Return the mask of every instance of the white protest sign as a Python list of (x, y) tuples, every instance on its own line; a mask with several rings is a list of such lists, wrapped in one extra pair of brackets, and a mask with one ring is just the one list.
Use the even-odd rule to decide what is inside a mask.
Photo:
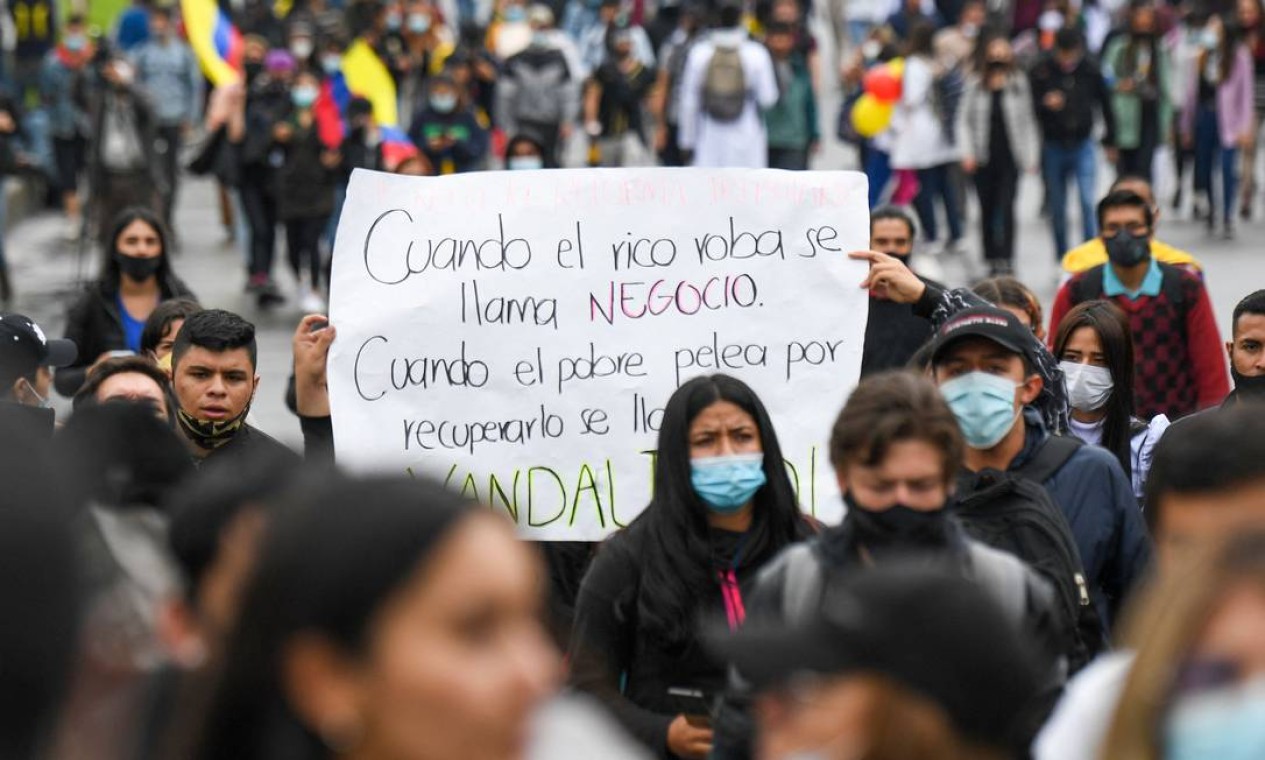
[(416, 178), (357, 171), (351, 181), (334, 251), (330, 319), (339, 332), (329, 358), (329, 384), (338, 463), (352, 470), (428, 474), (514, 518), (523, 537), (548, 540), (595, 540), (630, 522), (648, 503), (659, 422), (667, 399), (681, 383), (700, 374), (727, 373), (750, 383), (769, 409), (802, 508), (829, 522), (843, 513), (826, 452), (830, 425), (858, 378), (868, 307), (864, 263), (848, 260), (845, 252), (868, 248), (867, 184), (864, 175), (852, 172), (788, 172), (769, 170), (630, 169), (476, 173), (440, 178)]

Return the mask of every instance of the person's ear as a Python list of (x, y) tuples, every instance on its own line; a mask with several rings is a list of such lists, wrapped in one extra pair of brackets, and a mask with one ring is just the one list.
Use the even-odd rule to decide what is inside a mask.
[(1234, 364), (1234, 343), (1232, 340), (1226, 342), (1224, 344), (1231, 366), (1235, 365)]
[(1044, 387), (1044, 382), (1042, 377), (1037, 374), (1031, 374), (1020, 387), (1020, 398), (1022, 405), (1026, 406), (1032, 403), (1040, 394)]
[(282, 692), (295, 713), (311, 731), (321, 737), (331, 749), (349, 750), (358, 743), (364, 730), (362, 707), (364, 701), (362, 680), (355, 664), (340, 648), (324, 636), (309, 632), (295, 634), (284, 646), (281, 665)]
[(26, 395), (27, 393), (24, 381), (24, 378), (19, 377), (14, 381), (12, 385), (8, 390), (8, 396), (18, 403), (27, 403)]
[(260, 382), (261, 377), (257, 374), (253, 377), (252, 388), (252, 401), (258, 389), (258, 386)]

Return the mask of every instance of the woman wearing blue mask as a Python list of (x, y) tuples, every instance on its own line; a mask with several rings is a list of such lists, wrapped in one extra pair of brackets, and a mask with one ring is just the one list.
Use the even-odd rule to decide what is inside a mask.
[(1265, 623), (1265, 533), (1249, 532), (1235, 536), (1219, 547), (1209, 547), (1157, 584), (1136, 608), (1123, 643), (1137, 651), (1100, 757), (1134, 760), (1254, 760), (1265, 756), (1265, 636), (1259, 635)]
[(653, 475), (654, 497), (643, 514), (601, 547), (584, 581), (578, 598), (570, 652), (574, 685), (602, 699), (635, 737), (662, 757), (705, 758), (711, 748), (710, 699), (726, 686), (725, 666), (703, 652), (697, 631), (700, 620), (721, 615), (735, 629), (745, 620), (744, 594), (750, 591), (759, 569), (782, 549), (812, 532), (798, 507), (773, 426), (761, 401), (745, 383), (722, 374), (687, 381), (673, 394), (664, 411)]
[(1171, 423), (1165, 415), (1159, 415), (1147, 423), (1134, 417), (1133, 381), (1134, 371), (1134, 346), (1127, 317), (1113, 304), (1107, 301), (1094, 301), (1081, 304), (1071, 310), (1059, 326), (1054, 342), (1054, 353), (1060, 360), (1072, 409), (1070, 432), (1087, 444), (1102, 446), (1113, 453), (1131, 479), (1135, 497), (1142, 503), (1154, 447)]

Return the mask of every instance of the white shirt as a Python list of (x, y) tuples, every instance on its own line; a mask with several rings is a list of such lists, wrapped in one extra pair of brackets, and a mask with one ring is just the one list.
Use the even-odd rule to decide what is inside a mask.
[[(1131, 440), (1131, 478), (1133, 491), (1140, 504), (1144, 504), (1145, 486), (1151, 466), (1155, 447), (1172, 422), (1162, 413), (1151, 420), (1147, 428), (1134, 435)], [(1078, 438), (1087, 444), (1101, 446), (1105, 419), (1094, 423), (1079, 422), (1073, 416), (1070, 420), (1070, 431)]]
[(1101, 655), (1080, 672), (1068, 683), (1063, 696), (1033, 745), (1034, 760), (1098, 760), (1135, 657), (1132, 651), (1121, 651)]
[[(767, 168), (767, 139), (761, 110), (771, 108), (779, 99), (779, 91), (772, 59), (764, 46), (749, 39), (745, 28), (718, 30), (691, 47), (682, 78), (678, 138), (682, 149), (694, 151), (694, 166), (715, 167)], [(734, 122), (721, 122), (711, 119), (703, 109), (703, 89), (709, 64), (717, 46), (738, 48), (749, 96), (743, 112)]]
[(902, 82), (902, 95), (893, 115), (891, 128), (894, 136), (891, 165), (895, 169), (926, 169), (957, 161), (958, 150), (945, 136), (940, 120), (936, 115), (933, 103), (935, 73), (929, 60), (921, 56), (907, 57)]

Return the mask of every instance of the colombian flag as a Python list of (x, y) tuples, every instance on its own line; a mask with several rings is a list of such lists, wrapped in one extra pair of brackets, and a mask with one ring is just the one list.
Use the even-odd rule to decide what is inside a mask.
[(358, 38), (345, 52), (342, 58), (342, 75), (349, 94), (366, 98), (372, 103), (375, 122), (381, 127), (395, 127), (398, 123), (396, 87), (389, 71), (377, 54), (362, 38)]
[(384, 162), (389, 167), (398, 166), (403, 160), (419, 154), (419, 150), (399, 127), (395, 85), (389, 71), (374, 50), (362, 39), (357, 39), (345, 52), (342, 58), (341, 71), (324, 79), (314, 110), (321, 142), (333, 150), (341, 143), (346, 130), (345, 117), (350, 100), (357, 96), (365, 98), (372, 104), (374, 120), (378, 127), (381, 140)]
[(187, 36), (204, 73), (214, 87), (242, 81), (242, 66), (243, 38), (214, 0), (181, 0), (181, 12)]

